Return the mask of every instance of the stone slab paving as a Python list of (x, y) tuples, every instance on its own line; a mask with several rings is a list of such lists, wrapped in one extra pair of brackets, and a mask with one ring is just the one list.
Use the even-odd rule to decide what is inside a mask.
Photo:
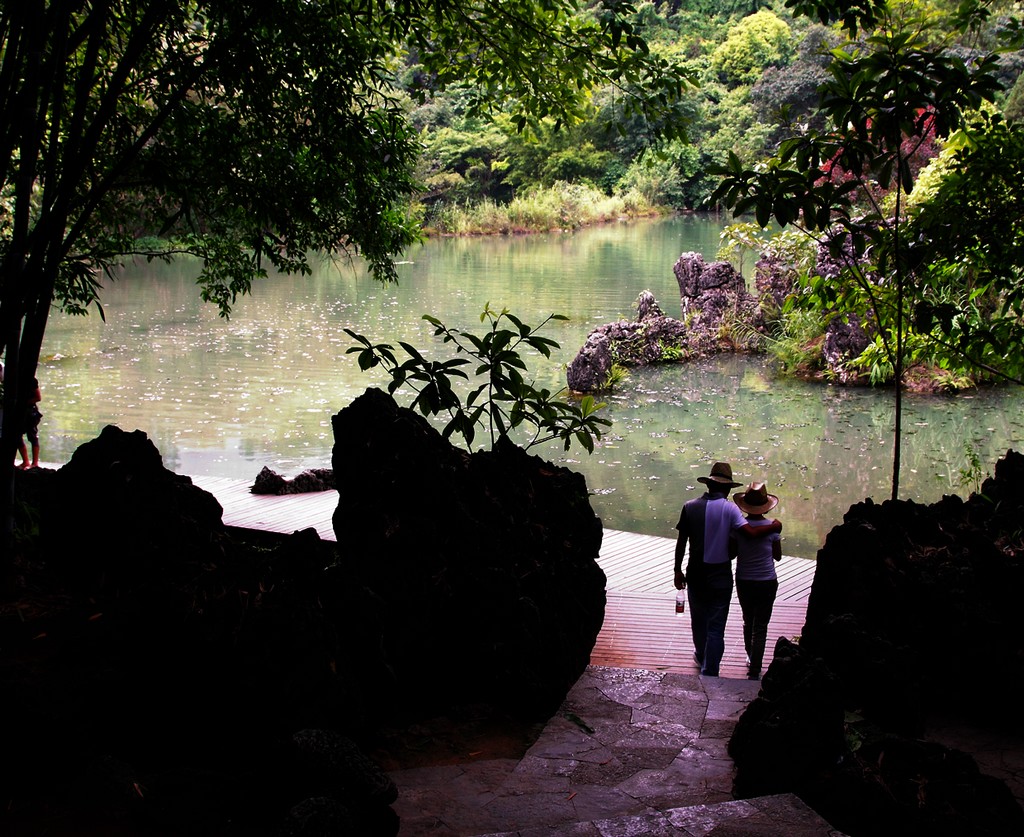
[(681, 837), (787, 837), (844, 837), (841, 833), (832, 829), (796, 797), (790, 794), (673, 809), (654, 814), (497, 833), (483, 837)]
[(563, 835), (626, 837), (630, 835), (783, 834), (801, 837), (838, 834), (795, 797), (784, 796), (742, 801), (732, 799), (733, 764), (725, 749), (737, 719), (758, 690), (759, 682), (684, 674), (591, 666), (570, 691), (562, 705), (521, 760), (503, 759), (395, 771), (390, 774), (400, 790), (394, 808), (401, 818), (400, 837), (494, 835), (528, 837)]
[(953, 719), (939, 715), (928, 719), (927, 738), (952, 748), (971, 754), (982, 772), (1002, 780), (1009, 788), (1020, 805), (1024, 809), (1024, 735), (1001, 728), (997, 729), (987, 728), (981, 723), (984, 719), (973, 725), (965, 723), (963, 719)]

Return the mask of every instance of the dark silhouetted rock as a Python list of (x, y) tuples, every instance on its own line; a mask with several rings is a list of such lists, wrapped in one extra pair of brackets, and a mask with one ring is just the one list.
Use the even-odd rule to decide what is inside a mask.
[[(19, 500), (38, 502), (39, 542), (19, 557), (20, 600), (0, 611), (0, 673), (5, 709), (0, 725), (5, 757), (0, 762), (0, 784), (21, 811), (39, 811), (54, 823), (67, 822), (93, 833), (272, 835), (290, 810), (312, 795), (308, 787), (289, 795), (279, 744), (305, 728), (347, 738), (349, 762), (361, 764), (364, 778), (372, 773), (353, 741), (364, 745), (380, 721), (380, 698), (394, 684), (380, 648), (380, 602), (336, 568), (337, 549), (309, 529), (285, 536), (226, 528), (214, 497), (164, 468), (159, 454), (143, 433), (108, 427), (57, 472), (26, 472)], [(356, 816), (357, 834), (391, 837), (397, 830), (391, 795), (350, 781), (344, 807)], [(339, 793), (339, 766), (323, 765), (323, 783)]]
[(388, 806), (397, 800), (398, 792), (394, 783), (351, 739), (332, 730), (318, 729), (307, 729), (296, 732), (289, 740), (289, 747), (292, 755), (289, 773), (294, 781), (310, 797), (330, 796), (342, 800), (352, 809), (365, 805)]
[(810, 778), (834, 766), (844, 752), (844, 704), (839, 681), (822, 662), (781, 637), (775, 647), (773, 662), (763, 679), (760, 693), (739, 719), (729, 743), (729, 752), (738, 766), (734, 786), (737, 797), (741, 798), (787, 792), (806, 785)]
[(342, 801), (329, 797), (317, 797), (304, 800), (291, 808), (276, 837), (354, 837), (366, 833), (360, 830), (358, 822)]
[(265, 495), (282, 495), (288, 493), (288, 482), (285, 477), (279, 474), (268, 467), (264, 466), (258, 474), (251, 489), (251, 493)]
[(269, 468), (264, 466), (257, 476), (250, 490), (252, 494), (273, 495), (283, 495), (324, 491), (334, 489), (335, 483), (333, 469), (309, 469), (302, 472), (292, 479), (288, 479)]
[(972, 756), (936, 743), (889, 734), (864, 735), (854, 755), (839, 767), (833, 781), (824, 781), (811, 793), (819, 810), (835, 812), (832, 824), (854, 837), (860, 835), (940, 837), (996, 837), (1024, 833), (1024, 814), (1004, 782), (982, 774)]
[(280, 830), (280, 834), (299, 835), (393, 835), (398, 833), (399, 821), (391, 806), (399, 796), (394, 781), (350, 739), (332, 730), (320, 729), (307, 729), (296, 732), (287, 743), (278, 766), (282, 780), (288, 787), (288, 796), (302, 800), (292, 806)]
[(636, 304), (638, 315), (635, 321), (619, 321), (601, 326), (590, 333), (584, 345), (567, 367), (567, 385), (571, 391), (581, 393), (596, 392), (606, 388), (609, 373), (614, 362), (626, 367), (639, 366), (680, 359), (687, 354), (688, 331), (682, 322), (665, 315), (649, 290), (639, 294)]
[(114, 426), (106, 426), (95, 440), (82, 444), (50, 480), (42, 507), (41, 540), (52, 566), (69, 578), (88, 579), (95, 585), (133, 584), (155, 572), (188, 575), (201, 563), (219, 559), (226, 545), (221, 506), (211, 494), (193, 485), (191, 479), (166, 470), (156, 447), (142, 431), (126, 432)]
[(597, 562), (603, 527), (591, 508), (584, 477), (499, 441), (494, 450), (470, 454), (453, 447), (422, 416), (399, 406), (383, 391), (370, 389), (333, 417), (335, 473), (346, 475), (339, 483), (339, 503), (334, 520), (342, 568), (383, 603), (385, 613), (380, 643), (396, 681), (395, 701), (424, 708), (454, 700), (484, 700), (520, 712), (550, 715), (585, 668), (603, 620), (605, 577)]
[[(831, 531), (818, 555), (802, 642), (829, 665), (867, 706), (881, 708), (897, 701), (916, 704), (919, 716), (938, 708), (974, 709), (1021, 726), (1016, 708), (1024, 701), (1024, 632), (1017, 618), (1018, 592), (1024, 584), (1024, 566), (1018, 534), (1024, 509), (1023, 457), (1012, 450), (996, 463), (994, 477), (986, 481), (981, 492), (964, 501), (950, 496), (928, 506), (910, 501), (860, 502), (849, 509), (842, 524)], [(1004, 672), (1007, 683), (998, 690), (977, 690), (973, 680), (980, 672)], [(851, 660), (853, 644), (861, 649), (860, 659)], [(837, 619), (847, 626), (838, 631)]]
[[(1020, 522), (1024, 517), (1024, 456), (1011, 450), (996, 463), (995, 475), (966, 501), (951, 496), (929, 506), (908, 501), (864, 502), (852, 506), (821, 548), (798, 650), (781, 640), (758, 697), (741, 718), (729, 747), (737, 768), (736, 789), (739, 796), (795, 792), (833, 825), (849, 835), (996, 835), (1024, 833), (1024, 813), (1004, 783), (981, 773), (971, 756), (927, 740), (929, 718), (938, 713), (975, 727), (1019, 733), (1023, 725), (1019, 707), (1024, 699), (1024, 633), (1018, 617), (1019, 593), (1024, 583)], [(829, 746), (815, 751), (814, 739)], [(836, 712), (846, 715), (839, 730)]]

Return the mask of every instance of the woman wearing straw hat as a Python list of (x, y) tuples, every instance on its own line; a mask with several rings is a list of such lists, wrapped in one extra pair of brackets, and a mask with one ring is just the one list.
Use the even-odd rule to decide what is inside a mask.
[[(760, 679), (767, 636), (767, 631), (778, 589), (778, 583), (775, 564), (782, 557), (780, 536), (774, 532), (765, 538), (733, 538), (733, 545), (737, 558), (735, 575), (737, 593), (743, 616), (743, 636), (747, 657), (749, 679)], [(768, 493), (763, 482), (752, 482), (745, 491), (734, 496), (735, 503), (746, 516), (747, 523), (754, 527), (765, 527), (777, 522), (763, 516), (778, 504), (780, 498)]]

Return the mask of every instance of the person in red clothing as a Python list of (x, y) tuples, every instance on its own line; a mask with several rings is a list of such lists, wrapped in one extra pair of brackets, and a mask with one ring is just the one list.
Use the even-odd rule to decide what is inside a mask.
[[(17, 467), (21, 469), (34, 468), (38, 467), (40, 449), (38, 431), (40, 421), (42, 416), (37, 404), (41, 401), (41, 393), (37, 379), (33, 378), (32, 385), (32, 391), (29, 397), (29, 405), (26, 412), (23, 427), (23, 436), (19, 443), (19, 450), (23, 462)], [(31, 446), (32, 454), (31, 465), (29, 458), (26, 438)]]

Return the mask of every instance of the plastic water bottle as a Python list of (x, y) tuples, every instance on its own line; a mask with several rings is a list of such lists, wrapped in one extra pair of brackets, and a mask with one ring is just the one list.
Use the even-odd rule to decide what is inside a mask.
[(678, 615), (685, 612), (686, 596), (685, 588), (677, 591), (675, 598), (675, 611)]

